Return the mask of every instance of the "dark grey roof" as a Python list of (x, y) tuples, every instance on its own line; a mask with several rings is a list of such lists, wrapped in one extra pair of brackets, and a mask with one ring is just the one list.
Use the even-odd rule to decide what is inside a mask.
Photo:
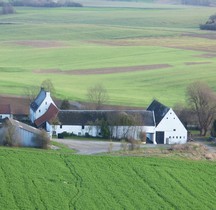
[[(124, 115), (129, 116), (133, 116), (135, 120), (135, 124), (140, 125), (150, 126), (154, 126), (154, 119), (153, 112), (149, 111), (139, 110), (128, 110), (124, 111), (108, 110), (60, 110), (58, 114), (58, 119), (60, 124), (65, 125), (87, 125), (91, 123), (92, 122), (97, 122), (97, 120), (101, 120), (103, 119), (108, 121), (112, 124), (115, 124), (119, 118), (117, 116), (121, 115), (122, 116)], [(127, 123), (123, 121), (118, 121), (118, 125), (127, 125)]]
[(169, 110), (171, 108), (167, 107), (156, 100), (153, 100), (153, 101), (149, 106), (147, 109), (149, 111), (153, 111), (154, 113), (156, 125), (158, 125), (163, 118)]
[(33, 111), (36, 111), (46, 97), (46, 92), (42, 87), (41, 90), (37, 97), (36, 98), (31, 104), (30, 106)]

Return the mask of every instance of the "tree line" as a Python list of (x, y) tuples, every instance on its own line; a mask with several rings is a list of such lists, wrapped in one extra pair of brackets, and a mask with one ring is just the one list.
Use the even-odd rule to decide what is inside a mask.
[(200, 29), (203, 30), (216, 30), (216, 14), (212, 15), (211, 15), (205, 24), (200, 24)]
[(82, 4), (69, 0), (54, 1), (52, 0), (11, 0), (7, 1), (0, 1), (0, 6), (2, 6), (2, 7), (6, 5), (17, 6), (22, 6), (39, 7), (82, 7)]
[(216, 2), (213, 0), (181, 0), (181, 3), (185, 5), (193, 5), (206, 6), (210, 6), (214, 3)]

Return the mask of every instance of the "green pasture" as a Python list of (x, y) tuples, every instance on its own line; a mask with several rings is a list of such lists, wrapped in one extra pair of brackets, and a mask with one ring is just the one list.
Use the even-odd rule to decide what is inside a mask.
[(64, 153), (45, 151), (34, 149), (18, 149), (0, 148), (0, 176), (1, 180), (0, 185), (0, 209), (8, 210), (15, 209), (65, 209), (135, 209), (203, 209), (214, 209), (216, 203), (215, 198), (216, 166), (214, 162), (181, 160), (176, 159), (156, 158), (124, 157), (92, 156), (83, 156)]
[[(194, 80), (202, 80), (207, 82), (216, 90), (214, 79), (215, 75), (215, 57), (205, 57), (201, 55), (209, 53), (208, 48), (216, 47), (214, 41), (209, 39), (188, 37), (187, 34), (200, 35), (206, 33), (198, 29), (199, 24), (205, 22), (211, 14), (214, 14), (214, 8), (201, 7), (167, 6), (154, 5), (154, 7), (138, 8), (110, 8), (106, 7), (58, 8), (49, 9), (39, 8), (16, 8), (17, 13), (13, 15), (0, 15), (0, 93), (22, 95), (26, 87), (40, 84), (44, 80), (50, 77), (57, 91), (57, 97), (82, 101), (86, 100), (86, 92), (89, 87), (101, 82), (108, 90), (111, 104), (116, 104), (136, 106), (147, 106), (154, 97), (168, 105), (173, 105), (178, 102), (184, 103), (185, 87)], [(75, 75), (71, 74), (55, 74), (49, 70), (59, 70), (65, 72), (76, 70), (98, 69), (112, 67), (128, 67), (149, 65), (168, 64), (169, 68), (108, 74)], [(201, 46), (200, 51), (184, 49), (186, 47), (192, 47)], [(194, 65), (186, 65), (192, 62), (206, 62)], [(215, 53), (213, 48), (210, 53)], [(36, 73), (39, 69), (42, 73)]]

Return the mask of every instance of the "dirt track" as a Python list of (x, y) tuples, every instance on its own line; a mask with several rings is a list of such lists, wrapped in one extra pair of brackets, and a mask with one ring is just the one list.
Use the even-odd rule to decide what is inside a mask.
[(53, 141), (58, 142), (64, 144), (70, 148), (78, 151), (78, 154), (86, 154), (84, 155), (95, 154), (104, 152), (108, 152), (112, 147), (112, 151), (117, 151), (121, 149), (121, 143), (117, 142), (113, 142), (97, 141), (76, 140), (72, 140), (66, 139), (68, 140), (60, 139), (53, 139)]

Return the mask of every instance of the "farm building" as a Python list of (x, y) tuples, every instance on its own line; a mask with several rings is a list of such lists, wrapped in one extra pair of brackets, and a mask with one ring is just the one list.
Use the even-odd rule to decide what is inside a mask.
[(42, 89), (30, 107), (30, 119), (36, 126), (45, 128), (51, 135), (53, 134), (58, 136), (64, 132), (80, 136), (85, 136), (102, 137), (106, 133), (107, 137), (119, 139), (127, 138), (140, 139), (142, 134), (144, 134), (147, 140), (147, 142), (155, 144), (165, 144), (186, 143), (187, 139), (187, 131), (177, 116), (172, 109), (155, 100), (151, 103), (147, 110), (77, 110), (59, 110), (51, 98), (50, 94), (43, 89)]
[(9, 141), (9, 144), (14, 145), (16, 145), (28, 147), (40, 147), (41, 143), (36, 140), (39, 134), (40, 136), (41, 132), (40, 130), (28, 125), (18, 121), (11, 118), (5, 118), (3, 121), (0, 131), (0, 143), (3, 144)]

